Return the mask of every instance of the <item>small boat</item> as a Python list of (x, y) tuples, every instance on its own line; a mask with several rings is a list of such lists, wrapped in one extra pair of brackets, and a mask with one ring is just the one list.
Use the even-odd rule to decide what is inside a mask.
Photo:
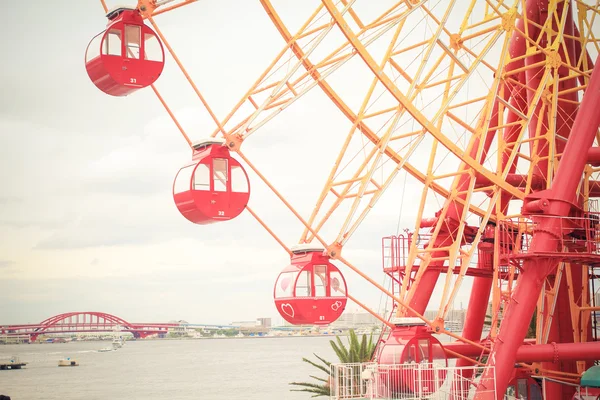
[(114, 338), (112, 345), (115, 350), (119, 348), (123, 347), (124, 343), (123, 339), (121, 338)]
[(76, 359), (66, 358), (64, 359), (59, 360), (58, 365), (59, 367), (70, 366), (79, 366), (79, 364)]
[(111, 347), (104, 347), (106, 348), (99, 349), (98, 352), (108, 352), (115, 351), (115, 349)]
[(27, 362), (22, 362), (17, 356), (13, 356), (9, 359), (11, 360), (3, 361), (0, 360), (0, 370), (16, 369), (20, 369), (25, 366), (26, 366)]

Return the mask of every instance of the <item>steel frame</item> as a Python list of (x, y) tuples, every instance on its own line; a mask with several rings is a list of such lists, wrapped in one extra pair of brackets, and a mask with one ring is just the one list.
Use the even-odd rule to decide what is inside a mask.
[[(491, 297), (492, 313), (490, 364), (495, 366), (498, 396), (502, 396), (512, 375), (516, 349), (522, 342), (528, 319), (537, 305), (538, 345), (556, 341), (584, 343), (593, 339), (589, 317), (600, 308), (593, 304), (590, 282), (594, 281), (586, 266), (597, 263), (592, 251), (565, 252), (564, 239), (574, 224), (572, 210), (588, 210), (588, 199), (595, 195), (598, 157), (593, 155), (592, 143), (600, 139), (597, 114), (583, 109), (582, 96), (587, 104), (598, 104), (591, 53), (600, 54), (600, 42), (593, 30), (600, 4), (559, 0), (470, 1), (459, 26), (450, 30), (448, 21), (457, 1), (448, 0), (444, 9), (429, 8), (427, 1), (399, 1), (370, 21), (365, 21), (355, 1), (323, 0), (295, 34), (291, 34), (269, 0), (260, 2), (287, 44), (227, 116), (219, 121), (155, 22), (154, 17), (194, 1), (165, 2), (140, 0), (137, 6), (153, 26), (216, 125), (213, 136), (220, 135), (304, 226), (299, 242), (319, 241), (330, 254), (395, 300), (398, 313), (420, 317), (439, 333), (446, 333), (487, 353), (490, 349), (478, 343), (487, 305), (479, 299)], [(317, 85), (352, 123), (310, 217), (304, 218), (241, 151), (242, 142)], [(413, 232), (431, 230), (425, 247), (411, 243), (405, 265), (390, 273), (396, 278), (397, 290), (387, 290), (342, 256), (342, 249), (401, 170), (423, 184)], [(373, 76), (360, 108), (353, 110), (326, 80), (357, 54)], [(442, 324), (466, 275), (475, 275), (465, 330), (462, 337), (447, 331)], [(522, 366), (543, 375), (573, 380), (586, 368), (585, 362), (564, 362), (560, 367), (546, 363)], [(531, 234), (531, 249), (503, 252), (502, 228)], [(441, 274), (446, 273), (437, 318), (431, 322), (422, 316)], [(333, 29), (339, 30), (346, 39), (324, 57), (312, 57)], [(468, 86), (480, 73), (490, 77), (487, 94), (469, 97)], [(410, 35), (410, 25), (416, 21), (431, 27), (424, 41)], [(187, 142), (192, 143), (156, 88), (152, 88)], [(289, 249), (271, 228), (249, 208), (251, 214), (289, 254)], [(383, 58), (377, 62), (369, 48), (374, 43), (386, 43)], [(335, 238), (322, 237), (323, 227), (329, 223), (340, 227)], [(443, 201), (435, 217), (429, 217), (431, 199)], [(360, 137), (371, 143), (358, 151), (351, 145)], [(536, 229), (524, 231), (524, 217), (536, 220)], [(569, 394), (565, 391), (545, 391), (550, 399)], [(510, 210), (510, 201), (524, 202), (522, 211)], [(494, 243), (485, 253), (479, 250), (484, 238)], [(475, 108), (477, 114), (466, 119), (460, 113)], [(428, 155), (424, 164), (414, 159), (423, 152)], [(588, 234), (584, 240), (588, 247), (596, 245)], [(566, 320), (554, 318), (557, 312), (570, 315)], [(498, 43), (501, 49), (497, 58), (491, 53)], [(459, 363), (466, 365), (475, 361), (465, 356)], [(426, 105), (421, 98), (433, 95), (434, 99)], [(354, 297), (350, 298), (370, 312), (376, 314)], [(407, 61), (412, 56), (418, 66)], [(342, 215), (343, 203), (349, 211)], [(479, 253), (475, 268), (470, 267)], [(500, 310), (505, 318), (499, 324)], [(451, 133), (460, 128), (461, 135)]]

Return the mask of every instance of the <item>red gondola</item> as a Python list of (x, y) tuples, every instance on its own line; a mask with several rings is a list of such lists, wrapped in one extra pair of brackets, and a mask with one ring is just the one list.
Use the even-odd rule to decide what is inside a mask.
[[(389, 379), (385, 384), (389, 386), (389, 390), (395, 395), (414, 394), (421, 396), (428, 396), (439, 390), (446, 377), (446, 372), (442, 370), (434, 370), (433, 365), (447, 367), (448, 363), (444, 350), (441, 344), (431, 333), (421, 320), (412, 318), (406, 318), (393, 329), (379, 353), (378, 360), (380, 365), (389, 365)], [(421, 368), (415, 368), (417, 364), (421, 364)]]
[[(531, 377), (531, 372), (523, 368), (515, 368), (513, 375), (513, 379), (509, 382), (506, 393), (506, 398), (508, 398), (538, 400), (542, 400), (542, 392), (540, 384), (535, 379)], [(597, 394), (589, 396), (589, 399), (596, 399)]]
[(234, 218), (244, 210), (248, 202), (250, 193), (248, 176), (238, 161), (233, 158), (222, 140), (208, 139), (194, 145), (192, 162), (180, 169), (175, 179), (173, 190), (174, 201), (181, 214), (190, 221), (197, 224), (208, 224)]
[(285, 268), (280, 274), (276, 282), (274, 292), (274, 298), (277, 310), (286, 321), (296, 325), (309, 324), (324, 325), (329, 324), (337, 320), (344, 310), (347, 302), (347, 289), (345, 280), (338, 268), (329, 262), (329, 257), (323, 254), (324, 250), (308, 245), (301, 245), (292, 250), (291, 265)]
[(91, 80), (101, 91), (114, 96), (125, 96), (136, 90), (153, 84), (161, 74), (164, 66), (164, 51), (161, 43), (153, 30), (144, 24), (143, 19), (138, 10), (119, 8), (107, 14), (108, 22), (107, 29), (94, 37), (90, 42), (86, 51), (86, 69)]

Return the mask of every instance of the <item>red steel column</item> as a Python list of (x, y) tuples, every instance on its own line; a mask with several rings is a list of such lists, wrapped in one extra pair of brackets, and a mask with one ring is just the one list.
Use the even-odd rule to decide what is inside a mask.
[[(475, 277), (473, 283), (462, 333), (463, 338), (477, 342), (481, 339), (481, 335), (484, 323), (493, 280), (486, 277)], [(473, 370), (469, 369), (458, 370), (451, 390), (451, 399), (463, 399), (468, 397), (468, 393), (470, 388), (468, 383), (473, 374)], [(493, 253), (482, 253), (478, 261), (478, 268), (485, 268), (486, 265), (492, 265), (493, 261)], [(456, 363), (457, 368), (464, 367), (473, 365), (474, 364), (463, 359), (458, 359)]]
[[(571, 133), (573, 121), (576, 117), (578, 109), (576, 105), (578, 98), (577, 91), (570, 91), (577, 86), (577, 78), (569, 78), (570, 71), (566, 66), (562, 66), (557, 70), (561, 80), (558, 84), (559, 100), (556, 115), (556, 135), (567, 139)], [(565, 272), (557, 289), (556, 307), (553, 318), (548, 342), (569, 343), (574, 341), (569, 296), (569, 288), (567, 288)], [(574, 27), (572, 15), (573, 5), (561, 2), (557, 3), (558, 10), (568, 6), (564, 29), (564, 45), (557, 48), (562, 60), (576, 60), (575, 40), (571, 38), (574, 33)], [(559, 400), (565, 398), (572, 398), (576, 388), (546, 381), (545, 386), (546, 400)], [(541, 367), (545, 369), (576, 373), (576, 362), (562, 360), (558, 363), (552, 361), (543, 362)], [(572, 265), (571, 269), (573, 276), (574, 287), (570, 288), (577, 300), (581, 294), (581, 278), (583, 266), (579, 265)], [(561, 153), (565, 150), (563, 140), (556, 140), (556, 153)], [(553, 20), (553, 30), (558, 31), (557, 21)]]
[[(600, 343), (594, 342), (585, 342), (583, 343), (555, 343), (536, 345), (538, 344), (520, 344), (516, 356), (516, 362), (524, 362), (528, 363), (537, 362), (553, 362), (557, 358), (564, 360), (595, 360), (600, 359)], [(459, 342), (452, 342), (444, 345), (444, 349), (453, 352), (469, 357), (475, 357), (481, 355), (481, 349), (476, 346)], [(458, 357), (454, 354), (446, 353), (447, 358), (451, 359)]]
[[(562, 315), (560, 307), (560, 303), (561, 296), (568, 295), (568, 293), (562, 292), (566, 278), (563, 272), (560, 287), (556, 288), (556, 300), (557, 304), (548, 334), (547, 343), (563, 343), (566, 341), (561, 339), (559, 328), (559, 324), (571, 326), (570, 315)], [(563, 385), (556, 382), (548, 381), (543, 382), (546, 398), (543, 400), (559, 400), (563, 399)], [(550, 370), (561, 370), (562, 363), (556, 363), (556, 359), (553, 357), (550, 359), (541, 359), (538, 361), (543, 361), (540, 367)], [(548, 297), (545, 297), (545, 301), (543, 317), (545, 322), (550, 316), (549, 312), (551, 305)], [(547, 279), (554, 286), (556, 277), (549, 276)]]
[[(495, 367), (495, 383), (498, 399), (502, 399), (513, 371), (517, 349), (525, 338), (528, 326), (524, 321), (530, 321), (545, 279), (558, 263), (551, 258), (534, 257), (524, 260), (521, 274), (496, 341), (490, 354), (488, 364)], [(600, 125), (600, 113), (597, 108), (600, 101), (600, 72), (594, 70), (583, 99), (569, 139), (552, 185), (552, 189), (546, 192), (551, 215), (568, 216), (586, 163), (586, 158), (580, 155), (586, 154), (593, 143), (597, 129)], [(561, 227), (557, 218), (542, 218), (532, 240), (530, 253), (542, 252), (547, 253), (557, 252), (557, 237), (561, 235)], [(482, 377), (479, 389), (484, 390), (494, 385), (494, 374), (487, 370)], [(476, 398), (490, 398), (490, 396), (478, 391)], [(600, 61), (600, 54), (596, 63)]]

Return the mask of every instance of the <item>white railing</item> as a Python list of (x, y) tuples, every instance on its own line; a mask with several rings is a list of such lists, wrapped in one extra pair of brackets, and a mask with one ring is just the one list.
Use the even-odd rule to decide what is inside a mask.
[(598, 390), (594, 388), (583, 387), (579, 385), (563, 381), (542, 376), (536, 376), (537, 379), (541, 380), (541, 383), (543, 398), (546, 398), (546, 383), (549, 382), (558, 383), (562, 385), (570, 386), (575, 387), (575, 395), (573, 396), (573, 400), (596, 400), (598, 397)]
[[(354, 363), (350, 364), (331, 364), (331, 400), (360, 399), (382, 399), (389, 400), (400, 399), (465, 400), (473, 398), (482, 373), (488, 370), (493, 371), (493, 367), (448, 367), (426, 364), (379, 365), (375, 363)], [(496, 397), (495, 378), (492, 387), (485, 389), (479, 389), (479, 393), (486, 392), (492, 393)]]
[(597, 391), (593, 391), (590, 389), (586, 387), (577, 386), (576, 393), (573, 398), (575, 400), (595, 400), (599, 397)]

